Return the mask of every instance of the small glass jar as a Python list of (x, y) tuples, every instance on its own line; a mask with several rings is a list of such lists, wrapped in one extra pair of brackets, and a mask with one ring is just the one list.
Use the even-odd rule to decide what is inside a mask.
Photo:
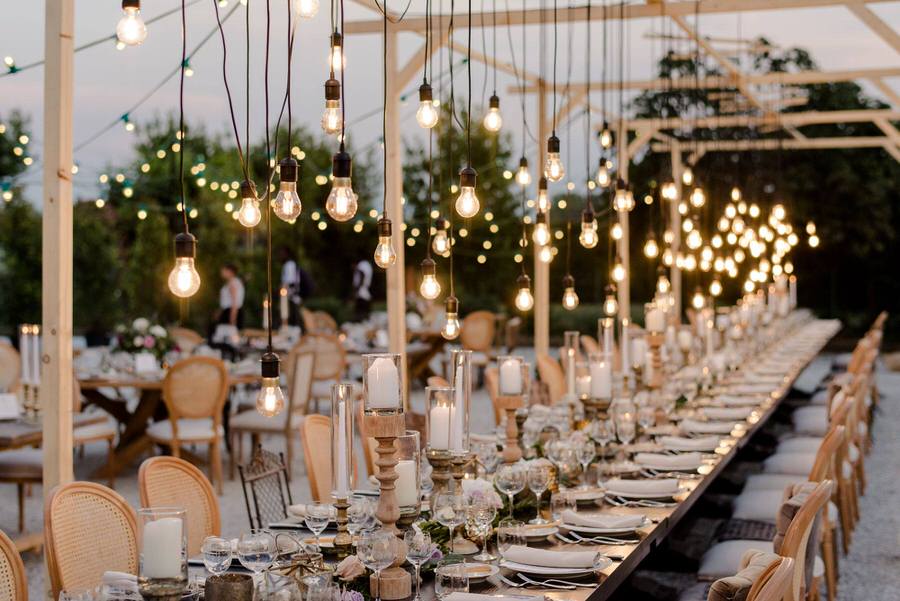
[(366, 414), (391, 415), (403, 413), (403, 395), (401, 354), (385, 353), (383, 354), (366, 354), (362, 355), (363, 373), (364, 408)]
[(498, 379), (498, 385), (499, 395), (504, 396), (524, 396), (527, 390), (526, 385), (528, 381), (527, 365), (522, 356), (500, 356), (497, 360), (499, 376)]
[(180, 596), (186, 589), (188, 584), (187, 575), (187, 532), (186, 511), (180, 507), (159, 507), (138, 509), (138, 547), (140, 554), (138, 585), (140, 593), (145, 597)]

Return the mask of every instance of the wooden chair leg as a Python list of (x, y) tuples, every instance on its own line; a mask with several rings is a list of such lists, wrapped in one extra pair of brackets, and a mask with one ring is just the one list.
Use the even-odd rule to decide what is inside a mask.
[(846, 490), (840, 490), (838, 507), (841, 526), (841, 536), (842, 548), (845, 555), (849, 553), (849, 549), (852, 532), (852, 519), (848, 496)]
[(223, 495), (223, 473), (221, 451), (221, 443), (218, 438), (210, 443), (210, 466), (211, 478), (216, 487), (217, 495)]
[(835, 601), (836, 597), (837, 579), (835, 555), (834, 529), (830, 523), (823, 534), (822, 547), (822, 556), (825, 567), (825, 580), (827, 588), (827, 597), (828, 601)]
[(18, 513), (18, 530), (20, 533), (24, 531), (25, 525), (25, 484), (24, 482), (17, 483)]
[(867, 485), (864, 463), (861, 456), (855, 466), (856, 476), (859, 483), (859, 494), (864, 496)]

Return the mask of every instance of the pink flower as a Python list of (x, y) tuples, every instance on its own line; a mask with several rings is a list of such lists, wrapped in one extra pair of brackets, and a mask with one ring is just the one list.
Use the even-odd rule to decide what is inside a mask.
[(155, 337), (149, 335), (144, 338), (143, 345), (145, 348), (150, 349), (154, 348), (156, 340)]

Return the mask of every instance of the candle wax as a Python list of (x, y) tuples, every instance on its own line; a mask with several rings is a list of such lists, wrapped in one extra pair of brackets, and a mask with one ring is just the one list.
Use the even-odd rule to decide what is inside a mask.
[(180, 518), (162, 518), (148, 522), (144, 525), (142, 543), (142, 576), (149, 578), (180, 578), (183, 574), (182, 569), (183, 523)]
[(367, 407), (374, 409), (400, 409), (400, 397), (399, 374), (396, 364), (388, 357), (377, 357), (369, 367), (367, 374)]
[(514, 359), (507, 359), (500, 365), (499, 376), (499, 390), (501, 395), (510, 396), (518, 396), (523, 394), (522, 370), (520, 362)]

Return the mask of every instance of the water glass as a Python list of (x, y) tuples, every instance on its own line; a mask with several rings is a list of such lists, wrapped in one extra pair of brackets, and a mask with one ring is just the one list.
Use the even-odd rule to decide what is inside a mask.
[(585, 489), (589, 488), (588, 475), (589, 467), (596, 454), (596, 448), (593, 442), (589, 440), (578, 445), (575, 450), (577, 460), (582, 467), (582, 481), (581, 488)]
[(562, 523), (562, 515), (566, 510), (576, 511), (577, 507), (576, 498), (570, 493), (562, 491), (551, 494), (550, 504), (550, 508), (552, 519), (556, 522)]
[(306, 527), (314, 534), (316, 550), (319, 551), (319, 538), (321, 534), (327, 526), (332, 516), (333, 510), (332, 506), (326, 503), (316, 502), (307, 505), (304, 520)]
[(496, 486), (500, 492), (506, 494), (509, 500), (509, 517), (511, 518), (513, 514), (514, 496), (524, 490), (526, 485), (526, 475), (525, 471), (521, 466), (515, 465), (504, 465), (499, 469), (495, 475), (494, 480)]
[(529, 521), (530, 524), (545, 524), (548, 522), (542, 518), (540, 514), (541, 499), (543, 494), (549, 486), (551, 475), (549, 465), (535, 464), (529, 467), (527, 474), (528, 488), (535, 494), (537, 501), (536, 514), (535, 518)]
[(432, 510), (434, 518), (441, 524), (447, 527), (449, 531), (451, 554), (453, 551), (453, 534), (456, 527), (461, 525), (465, 522), (466, 512), (466, 503), (464, 495), (451, 493), (441, 493), (434, 498), (434, 502)]
[(526, 543), (524, 523), (518, 520), (508, 518), (500, 521), (497, 528), (497, 545), (501, 556), (505, 556), (510, 547), (515, 546), (524, 546)]
[(407, 558), (413, 565), (415, 569), (415, 582), (416, 592), (414, 601), (420, 601), (420, 568), (432, 555), (434, 551), (434, 546), (431, 538), (429, 534), (418, 530), (413, 529), (406, 532), (404, 538), (407, 548)]
[(615, 413), (615, 427), (618, 440), (624, 445), (629, 445), (634, 439), (636, 434), (635, 413), (630, 411), (623, 411)]
[(466, 526), (467, 532), (470, 536), (482, 538), (482, 550), (472, 558), (483, 562), (492, 561), (496, 558), (487, 552), (487, 543), (493, 521), (497, 514), (497, 510), (491, 501), (484, 499), (476, 499), (471, 502), (468, 508)]
[(371, 500), (363, 496), (353, 496), (350, 501), (350, 505), (347, 510), (348, 522), (348, 530), (351, 536), (356, 536), (356, 534), (365, 529), (369, 525), (373, 511)]
[(210, 536), (204, 539), (201, 548), (204, 564), (210, 574), (215, 576), (223, 574), (230, 567), (232, 560), (232, 556), (231, 541), (220, 537)]
[[(376, 581), (380, 583), (380, 577), (381, 571), (390, 566), (395, 558), (394, 536), (388, 532), (383, 530), (362, 533), (357, 544), (357, 557), (366, 567), (375, 573)], [(380, 586), (376, 593), (376, 601), (380, 601)]]
[(638, 407), (637, 414), (637, 420), (643, 431), (645, 431), (656, 423), (655, 407), (648, 401)]
[(468, 575), (465, 563), (455, 560), (444, 560), (439, 563), (435, 571), (435, 593), (438, 599), (444, 599), (453, 592), (467, 593), (469, 589)]
[(94, 601), (95, 598), (94, 591), (87, 589), (79, 589), (73, 588), (69, 589), (61, 590), (59, 596), (58, 601)]
[(237, 550), (238, 559), (244, 567), (255, 574), (259, 574), (268, 568), (273, 563), (276, 551), (274, 538), (269, 531), (256, 529), (248, 532), (242, 533), (238, 541)]

